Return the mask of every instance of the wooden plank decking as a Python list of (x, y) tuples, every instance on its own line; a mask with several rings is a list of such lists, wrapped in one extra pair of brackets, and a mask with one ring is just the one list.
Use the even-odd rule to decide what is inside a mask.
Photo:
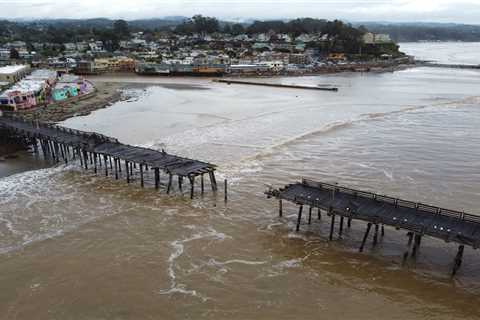
[(268, 190), (266, 193), (268, 197), (274, 197), (280, 200), (280, 215), (282, 215), (282, 200), (290, 201), (300, 206), (297, 224), (297, 232), (300, 228), (303, 206), (310, 206), (309, 223), (311, 219), (312, 208), (326, 211), (332, 218), (332, 223), (330, 235), (331, 240), (336, 216), (341, 218), (340, 233), (343, 229), (343, 220), (348, 218), (348, 224), (352, 220), (361, 220), (369, 223), (360, 251), (362, 251), (371, 226), (376, 225), (375, 239), (377, 235), (379, 225), (384, 226), (390, 226), (408, 231), (411, 237), (415, 236), (414, 252), (419, 248), (421, 237), (425, 235), (448, 241), (460, 244), (458, 259), (460, 265), (464, 246), (470, 246), (476, 249), (480, 247), (480, 216), (400, 199), (354, 189), (304, 179), (302, 182), (288, 185), (283, 188), (275, 190)]
[[(118, 179), (118, 173), (121, 169), (120, 160), (125, 162), (127, 176), (127, 182), (131, 182), (128, 172), (133, 173), (132, 167), (140, 166), (142, 185), (143, 187), (143, 169), (152, 168), (155, 172), (155, 180), (159, 179), (159, 170), (165, 171), (169, 176), (169, 182), (168, 191), (170, 191), (173, 176), (178, 176), (180, 189), (184, 177), (190, 180), (193, 196), (194, 180), (196, 176), (202, 176), (202, 193), (203, 191), (203, 174), (209, 174), (213, 191), (217, 190), (215, 175), (216, 166), (210, 163), (177, 156), (161, 151), (135, 146), (120, 143), (117, 139), (105, 136), (101, 134), (70, 129), (55, 125), (38, 122), (25, 121), (19, 118), (0, 117), (0, 128), (13, 137), (24, 137), (37, 151), (40, 144), (44, 155), (58, 162), (62, 159), (67, 163), (70, 154), (74, 157), (79, 157), (83, 167), (88, 170), (88, 163), (93, 164), (97, 173), (97, 161), (101, 167), (102, 157), (105, 164), (106, 174), (108, 175), (107, 163), (111, 163), (109, 168), (113, 171), (112, 159), (115, 164), (115, 175)], [(155, 186), (159, 188), (159, 181), (155, 181)]]

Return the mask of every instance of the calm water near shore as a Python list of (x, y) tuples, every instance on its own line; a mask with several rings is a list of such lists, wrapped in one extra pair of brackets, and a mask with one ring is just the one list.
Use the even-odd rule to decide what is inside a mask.
[(326, 219), (302, 227), (302, 233), (293, 232), (297, 208), (289, 205), (284, 219), (277, 218), (277, 202), (266, 199), (263, 193), (269, 185), (280, 186), (305, 177), (342, 184), (479, 214), (480, 182), (480, 71), (418, 68), (393, 73), (375, 74), (345, 74), (311, 77), (266, 79), (262, 81), (315, 85), (331, 84), (340, 88), (338, 93), (221, 84), (205, 79), (140, 77), (102, 78), (95, 80), (135, 83), (129, 90), (132, 98), (86, 116), (69, 119), (61, 124), (76, 129), (96, 131), (119, 138), (122, 142), (146, 146), (219, 164), (219, 179), (227, 178), (230, 185), (229, 203), (225, 204), (221, 194), (216, 197), (209, 193), (192, 201), (177, 194), (173, 196), (84, 172), (72, 165), (23, 171), (14, 168), (34, 162), (29, 156), (0, 164), (0, 233), (0, 319), (226, 319), (328, 319), (478, 319), (480, 315), (480, 254), (467, 248), (460, 274), (452, 281), (448, 275), (456, 250), (455, 245), (425, 238), (417, 261), (401, 268), (401, 257), (406, 246), (406, 234), (388, 228), (380, 245), (361, 254), (357, 253), (365, 225), (356, 222), (341, 241), (327, 242), (329, 223)]

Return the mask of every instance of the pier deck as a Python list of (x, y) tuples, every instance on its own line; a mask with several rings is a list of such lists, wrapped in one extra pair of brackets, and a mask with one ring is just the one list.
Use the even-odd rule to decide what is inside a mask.
[(384, 226), (391, 226), (397, 229), (406, 230), (410, 236), (409, 245), (412, 241), (411, 237), (415, 236), (415, 243), (413, 249), (413, 255), (417, 251), (420, 244), (421, 237), (425, 235), (441, 239), (447, 242), (454, 242), (460, 245), (454, 269), (454, 274), (461, 263), (464, 245), (470, 246), (476, 249), (480, 247), (480, 216), (404, 200), (354, 189), (304, 179), (301, 183), (291, 184), (277, 190), (270, 190), (266, 192), (268, 197), (274, 197), (280, 199), (280, 215), (282, 215), (282, 200), (290, 201), (300, 206), (297, 224), (297, 232), (300, 228), (303, 206), (309, 206), (309, 224), (311, 220), (312, 208), (317, 208), (325, 211), (331, 216), (332, 220), (330, 239), (332, 239), (336, 215), (340, 217), (340, 233), (342, 232), (344, 218), (348, 219), (348, 226), (352, 220), (361, 220), (368, 223), (367, 230), (360, 251), (362, 251), (372, 225), (375, 225), (375, 235), (374, 242), (378, 241), (378, 225)]
[[(103, 160), (107, 176), (109, 163), (111, 172), (115, 171), (115, 176), (118, 180), (118, 174), (121, 170), (120, 159), (125, 162), (127, 182), (130, 182), (133, 169), (138, 163), (140, 170), (142, 188), (144, 184), (144, 170), (152, 169), (155, 173), (155, 185), (158, 190), (160, 183), (160, 169), (169, 175), (169, 182), (167, 192), (172, 188), (172, 176), (178, 176), (180, 190), (182, 186), (182, 182), (185, 177), (190, 180), (192, 197), (194, 188), (194, 179), (198, 176), (202, 176), (202, 193), (204, 188), (203, 175), (208, 174), (210, 178), (212, 189), (217, 190), (215, 175), (216, 166), (209, 163), (177, 156), (161, 151), (135, 146), (120, 143), (117, 139), (105, 136), (101, 134), (70, 129), (55, 125), (38, 122), (25, 121), (20, 119), (2, 116), (0, 120), (0, 129), (7, 131), (12, 138), (24, 137), (36, 152), (40, 144), (44, 156), (57, 162), (61, 159), (67, 163), (71, 159), (79, 157), (83, 168), (88, 169), (88, 164), (93, 165), (96, 174), (98, 170), (97, 163), (100, 168)], [(115, 165), (113, 169), (112, 159)]]

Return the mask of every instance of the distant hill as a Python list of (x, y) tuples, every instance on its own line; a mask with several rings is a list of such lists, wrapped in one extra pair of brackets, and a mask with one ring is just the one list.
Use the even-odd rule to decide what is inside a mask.
[(480, 41), (480, 25), (471, 25), (447, 23), (399, 23), (377, 22), (358, 22), (353, 24), (356, 26), (364, 25), (370, 32), (389, 34), (394, 41), (399, 42), (439, 41), (456, 41), (475, 42)]
[[(99, 18), (95, 18), (91, 19), (55, 19), (21, 20), (16, 20), (15, 22), (20, 25), (30, 26), (34, 25), (39, 26), (66, 27), (71, 28), (108, 28), (112, 27), (114, 22), (117, 19)], [(151, 30), (175, 26), (181, 23), (187, 19), (186, 17), (178, 16), (173, 16), (169, 17), (147, 19), (129, 20), (128, 22), (130, 27), (140, 29)]]

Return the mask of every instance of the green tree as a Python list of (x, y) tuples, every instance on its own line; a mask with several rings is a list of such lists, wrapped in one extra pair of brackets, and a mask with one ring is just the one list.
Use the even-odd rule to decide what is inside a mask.
[(233, 24), (231, 28), (233, 36), (234, 35), (239, 35), (245, 33), (245, 29), (243, 25), (238, 23), (234, 24)]
[(20, 57), (19, 53), (15, 48), (11, 48), (10, 53), (10, 59), (16, 60), (20, 59)]
[(130, 32), (128, 23), (124, 20), (119, 19), (121, 20), (116, 20), (113, 24), (113, 30), (118, 37), (118, 38), (123, 39), (128, 39), (130, 35)]

